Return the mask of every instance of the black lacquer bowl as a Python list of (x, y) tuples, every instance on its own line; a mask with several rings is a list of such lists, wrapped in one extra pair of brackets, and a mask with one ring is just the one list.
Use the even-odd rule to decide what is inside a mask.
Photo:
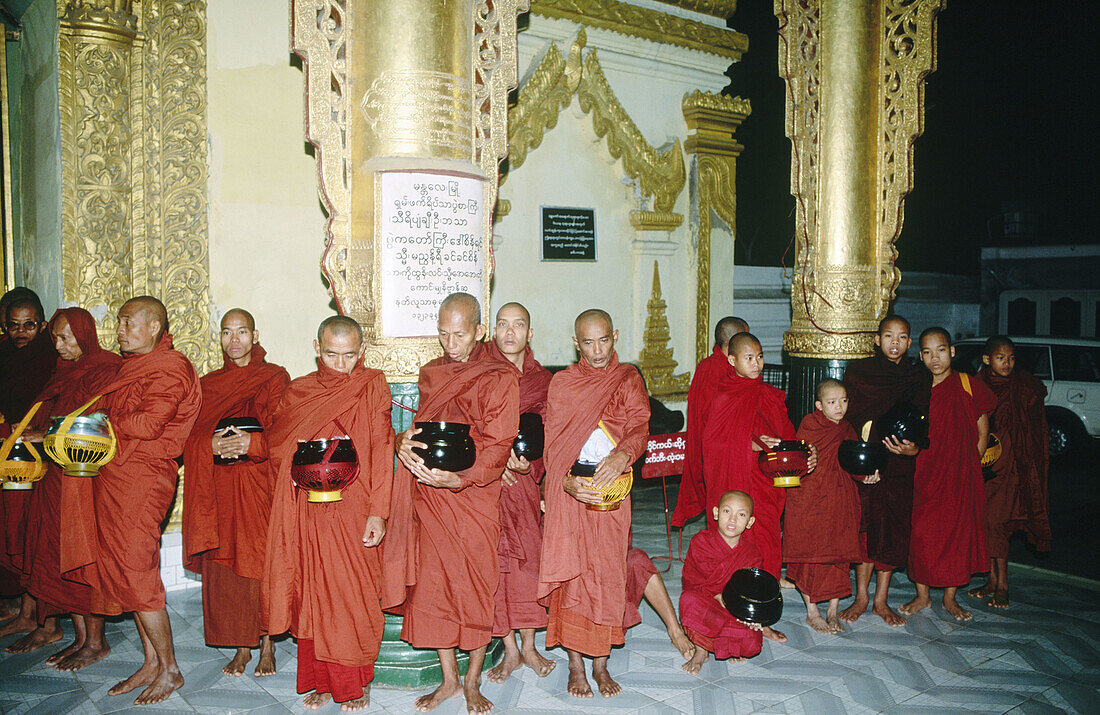
[(518, 458), (526, 458), (529, 462), (542, 458), (544, 446), (544, 434), (542, 418), (538, 413), (523, 413), (520, 417), (518, 434), (513, 443), (513, 450)]
[(870, 476), (877, 470), (884, 470), (890, 453), (881, 442), (870, 442), (855, 440), (843, 440), (838, 449), (838, 460), (840, 467), (852, 475), (861, 476)]
[(898, 440), (907, 440), (914, 443), (923, 448), (928, 446), (928, 418), (924, 412), (910, 403), (900, 402), (878, 418), (876, 425), (877, 432), (884, 439), (894, 435)]
[(780, 620), (783, 607), (783, 601), (779, 584), (776, 578), (762, 569), (753, 567), (741, 569), (733, 573), (723, 590), (723, 599), (729, 613), (739, 620), (764, 626), (771, 626)]
[[(231, 427), (235, 427), (241, 431), (252, 433), (263, 433), (263, 427), (259, 420), (253, 417), (240, 416), (238, 417), (230, 417), (224, 418), (218, 422), (214, 430), (214, 435), (218, 434)], [(247, 461), (248, 457), (244, 455), (234, 458), (227, 458), (215, 454), (212, 462), (216, 465), (223, 466), (238, 464)]]
[(428, 468), (434, 468), (452, 472), (458, 472), (468, 469), (474, 465), (476, 458), (475, 446), (470, 433), (470, 426), (464, 423), (431, 421), (433, 422), (414, 422), (415, 427), (421, 429), (420, 433), (413, 436), (413, 440), (426, 444), (428, 448), (412, 448), (424, 460)]
[(308, 502), (329, 502), (341, 500), (340, 490), (350, 484), (359, 474), (359, 465), (356, 451), (350, 438), (335, 438), (299, 442), (295, 453), (292, 458), (291, 477), (294, 484), (308, 492)]

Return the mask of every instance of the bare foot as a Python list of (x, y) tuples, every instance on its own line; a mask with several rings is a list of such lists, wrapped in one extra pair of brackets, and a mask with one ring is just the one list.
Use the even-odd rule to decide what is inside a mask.
[(1001, 590), (999, 589), (994, 592), (992, 598), (987, 604), (995, 608), (1008, 608), (1010, 604), (1009, 605), (1008, 589)]
[(988, 581), (980, 586), (967, 591), (968, 595), (978, 599), (985, 600), (994, 595), (994, 589), (991, 581)]
[(788, 640), (785, 634), (770, 627), (764, 626), (762, 632), (764, 637), (777, 642), (785, 642)]
[(675, 632), (669, 629), (669, 636), (673, 645), (685, 659), (690, 659), (695, 655), (696, 647), (686, 634), (678, 622)]
[(620, 694), (622, 690), (620, 685), (611, 678), (606, 668), (600, 668), (593, 665), (593, 677), (600, 692), (603, 697), (608, 698)]
[(593, 697), (593, 693), (585, 675), (583, 664), (578, 668), (573, 667), (571, 663), (569, 670), (568, 686), (567, 687), (569, 694), (579, 698), (589, 698)]
[(456, 682), (452, 683), (443, 682), (435, 691), (416, 699), (414, 706), (417, 711), (427, 712), (435, 708), (441, 704), (446, 700), (459, 694), (462, 689), (460, 683)]
[(692, 675), (697, 675), (700, 671), (702, 665), (706, 663), (709, 658), (709, 652), (702, 648), (696, 646), (695, 653), (682, 665), (682, 669), (686, 672)]
[(0, 627), (0, 638), (15, 633), (29, 633), (33, 631), (37, 628), (37, 621), (20, 616)]
[(789, 580), (785, 577), (781, 577), (778, 581), (781, 588), (786, 589), (796, 589), (797, 587), (793, 582)]
[(835, 633), (830, 628), (826, 621), (819, 615), (808, 615), (806, 619), (806, 623), (819, 633), (828, 634)]
[(321, 708), (331, 700), (331, 693), (323, 693), (311, 692), (303, 697), (303, 706), (309, 710), (315, 710)]
[(954, 600), (948, 601), (945, 600), (943, 604), (945, 610), (957, 621), (964, 622), (972, 619), (972, 613), (964, 609)]
[(842, 633), (844, 630), (843, 626), (835, 613), (834, 615), (827, 616), (826, 622), (829, 627), (831, 632), (835, 634)]
[(506, 653), (504, 658), (499, 665), (487, 671), (486, 675), (489, 681), (496, 683), (503, 683), (521, 664), (521, 659), (519, 654)]
[(50, 665), (54, 665), (64, 660), (73, 654), (79, 651), (83, 645), (83, 641), (79, 640), (74, 640), (71, 644), (62, 650), (55, 653), (48, 657), (45, 662)]
[[(892, 627), (896, 627), (904, 625), (905, 619), (886, 604), (881, 605), (876, 603), (872, 610), (874, 614), (882, 618), (886, 624)], [(904, 613), (903, 606), (900, 610)]]
[(481, 694), (477, 683), (471, 683), (464, 688), (464, 692), (468, 714), (481, 713), (489, 713), (494, 707), (493, 703), (486, 698)]
[(10, 653), (23, 653), (32, 651), (59, 640), (62, 638), (62, 631), (58, 628), (49, 629), (42, 627), (38, 627), (22, 638), (9, 645), (5, 650)]
[(6, 599), (0, 600), (0, 621), (11, 619), (19, 615), (21, 603), (19, 598), (10, 598)]
[[(276, 674), (277, 671), (276, 666), (275, 649), (272, 641), (268, 641), (261, 646), (261, 650), (258, 662), (254, 672), (255, 677), (264, 677)], [(367, 699), (369, 705), (369, 696)]]
[(227, 665), (223, 667), (222, 671), (225, 675), (235, 677), (240, 677), (243, 673), (247, 664), (251, 659), (251, 654), (250, 649), (242, 648), (238, 648), (237, 652), (233, 658)]
[(360, 711), (369, 707), (370, 701), (370, 684), (368, 683), (364, 688), (364, 695), (358, 698), (341, 703), (341, 711)]
[(93, 646), (86, 643), (79, 649), (67, 657), (54, 663), (53, 666), (56, 670), (65, 672), (78, 670), (82, 668), (97, 662), (105, 658), (111, 651), (110, 647), (105, 643), (101, 646)]
[(141, 705), (157, 703), (166, 700), (176, 690), (184, 684), (184, 680), (179, 671), (165, 671), (159, 673), (149, 685), (134, 701), (134, 705)]
[(912, 615), (931, 606), (930, 600), (927, 598), (922, 598), (919, 596), (897, 608), (899, 612), (906, 615)]
[(119, 682), (108, 691), (108, 694), (113, 696), (127, 693), (141, 686), (148, 685), (153, 682), (158, 670), (156, 662), (146, 662), (133, 674), (123, 681)]
[(549, 674), (556, 666), (557, 662), (551, 659), (546, 658), (533, 648), (529, 651), (522, 651), (523, 664), (535, 671), (536, 675), (541, 678)]
[(840, 611), (838, 615), (840, 619), (854, 624), (866, 611), (870, 602), (869, 598), (857, 598), (850, 606)]

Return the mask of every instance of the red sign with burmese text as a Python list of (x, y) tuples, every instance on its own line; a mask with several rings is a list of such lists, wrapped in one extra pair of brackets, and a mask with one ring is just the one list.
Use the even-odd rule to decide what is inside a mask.
[(648, 442), (644, 465), (642, 471), (642, 478), (658, 478), (682, 474), (685, 459), (686, 437), (685, 431), (671, 434), (651, 435)]

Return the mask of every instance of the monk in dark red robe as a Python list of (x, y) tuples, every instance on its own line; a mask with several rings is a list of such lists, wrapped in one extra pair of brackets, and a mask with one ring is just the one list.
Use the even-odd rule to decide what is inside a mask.
[(649, 604), (661, 619), (666, 628), (671, 643), (685, 659), (692, 657), (695, 651), (695, 647), (684, 631), (661, 575), (647, 552), (642, 549), (631, 546), (627, 551), (626, 609), (623, 622), (624, 631), (641, 622), (640, 606), (643, 599)]
[[(400, 466), (395, 477), (394, 520), (398, 518), (397, 502), (412, 506), (411, 518), (402, 520), (409, 528), (386, 547), (406, 554), (405, 585), (412, 586), (404, 606), (402, 637), (414, 647), (437, 649), (444, 679), (438, 689), (417, 699), (416, 709), (429, 711), (460, 691), (464, 694), (469, 712), (487, 712), (494, 706), (479, 692), (481, 671), (494, 623), (494, 597), (499, 581), (498, 544), (500, 536), (500, 484), (519, 425), (519, 374), (513, 365), (495, 356), (493, 348), (479, 341), (486, 335), (479, 302), (467, 293), (455, 293), (440, 304), (437, 328), (444, 355), (422, 366), (418, 379), (419, 407), (415, 420), (456, 422), (469, 425), (476, 452), (475, 465), (459, 473), (429, 467), (412, 449), (427, 446), (417, 441), (418, 427), (409, 428), (398, 440)], [(470, 652), (464, 685), (460, 681), (455, 648)]]
[(992, 569), (988, 583), (969, 592), (974, 597), (987, 599), (990, 606), (1004, 609), (1009, 605), (1007, 571), (1009, 540), (1013, 533), (1022, 530), (1038, 551), (1047, 551), (1052, 537), (1048, 509), (1049, 438), (1044, 403), (1047, 392), (1045, 385), (1026, 371), (1016, 368), (1014, 344), (1005, 336), (995, 336), (987, 341), (979, 379), (991, 389), (998, 401), (989, 425), (1001, 443), (1002, 455), (992, 468), (996, 476), (985, 483), (987, 540)]
[(943, 607), (957, 621), (967, 621), (973, 616), (956, 602), (957, 587), (966, 584), (974, 573), (989, 571), (985, 526), (985, 500), (980, 458), (986, 447), (989, 430), (988, 415), (996, 407), (996, 398), (984, 382), (950, 369), (954, 352), (949, 333), (940, 327), (926, 329), (920, 336), (921, 359), (933, 377), (929, 417), (929, 447), (918, 455), (914, 479), (913, 528), (910, 541), (909, 576), (916, 586), (917, 596), (898, 610), (910, 615), (930, 606), (929, 587), (944, 587)]
[[(817, 385), (815, 411), (803, 419), (796, 434), (798, 438), (815, 445), (820, 457), (814, 473), (803, 478), (800, 485), (787, 491), (783, 528), (783, 560), (788, 564), (787, 576), (801, 592), (807, 609), (807, 624), (820, 633), (840, 633), (842, 629), (837, 613), (839, 599), (851, 594), (850, 565), (860, 557), (859, 540), (860, 504), (855, 481), (838, 463), (838, 448), (844, 439), (857, 439), (853, 428), (844, 418), (848, 403), (845, 387), (838, 380), (826, 379)], [(817, 603), (828, 601), (826, 618), (822, 620)], [(866, 479), (877, 482), (880, 475), (874, 474)]]
[[(369, 689), (385, 623), (381, 608), (382, 568), (378, 546), (385, 535), (393, 480), (393, 431), (390, 420), (390, 392), (382, 372), (362, 366), (364, 343), (360, 326), (347, 316), (333, 316), (322, 322), (314, 345), (319, 358), (317, 371), (289, 383), (278, 405), (268, 440), (274, 486), (262, 593), (268, 633), (274, 635), (288, 631), (298, 639), (297, 691), (306, 694), (303, 703), (307, 709), (318, 709), (330, 700), (342, 703), (342, 710), (363, 710), (369, 705)], [(340, 501), (310, 503), (306, 491), (292, 483), (291, 462), (300, 441), (349, 436), (357, 454), (359, 472), (355, 479), (341, 489)]]
[(682, 667), (688, 673), (697, 674), (712, 652), (718, 660), (732, 658), (739, 660), (757, 655), (762, 650), (762, 627), (735, 619), (725, 607), (722, 592), (733, 573), (742, 568), (762, 567), (763, 559), (758, 549), (744, 537), (754, 524), (753, 501), (747, 493), (732, 489), (724, 494), (712, 511), (715, 524), (692, 537), (682, 573), (681, 617), (690, 638), (696, 645), (695, 653)]
[(749, 332), (749, 325), (740, 318), (729, 316), (718, 321), (714, 334), (715, 342), (712, 352), (697, 365), (689, 388), (687, 406), (685, 461), (675, 508), (671, 518), (671, 526), (683, 528), (687, 521), (705, 510), (707, 490), (702, 465), (702, 435), (713, 399), (717, 393), (719, 380), (731, 370), (727, 354), (729, 338), (740, 332)]
[[(222, 317), (220, 336), (224, 365), (201, 378), (202, 408), (184, 450), (185, 471), (183, 517), (184, 567), (202, 576), (204, 642), (211, 647), (236, 647), (235, 657), (222, 669), (227, 675), (240, 676), (251, 657), (251, 648), (260, 645), (260, 657), (254, 675), (265, 676), (275, 673), (274, 645), (261, 623), (260, 593), (273, 482), (266, 435), (270, 431), (275, 407), (290, 379), (285, 369), (265, 361), (266, 351), (259, 344), (253, 316), (242, 309), (232, 309)], [(247, 432), (232, 427), (215, 434), (215, 427), (225, 418), (253, 418), (261, 424), (263, 432)], [(241, 461), (235, 464), (215, 465), (214, 456)]]
[[(609, 675), (606, 662), (612, 646), (624, 643), (624, 616), (627, 606), (627, 553), (630, 541), (631, 501), (629, 496), (613, 511), (591, 511), (586, 506), (602, 503), (601, 489), (627, 471), (646, 449), (650, 411), (646, 389), (637, 368), (620, 363), (613, 347), (619, 337), (608, 314), (601, 310), (587, 310), (575, 320), (574, 344), (582, 359), (553, 377), (548, 395), (546, 425), (545, 527), (539, 583), (539, 600), (549, 607), (547, 646), (562, 645), (569, 655), (568, 692), (577, 697), (592, 697), (582, 655), (593, 657), (592, 675), (602, 696), (611, 697), (622, 689)], [(583, 455), (597, 464), (590, 488), (570, 475), (570, 467)]]
[[(58, 640), (63, 636), (56, 616), (67, 613), (72, 615), (76, 637), (72, 644), (47, 658), (47, 662), (60, 670), (74, 670), (102, 659), (110, 652), (103, 634), (103, 618), (91, 616), (91, 590), (88, 584), (63, 579), (61, 564), (61, 530), (73, 503), (78, 500), (90, 503), (91, 483), (87, 478), (63, 476), (61, 467), (51, 461), (44, 476), (31, 491), (27, 512), (27, 531), (24, 581), (31, 596), (36, 599), (39, 627), (6, 649), (11, 652), (25, 652)], [(42, 404), (32, 423), (35, 429), (24, 432), (24, 441), (41, 442), (50, 421), (49, 416), (69, 414), (94, 397), (114, 378), (122, 360), (120, 356), (102, 349), (98, 341), (95, 320), (85, 309), (75, 307), (57, 310), (49, 324), (49, 332), (59, 355), (55, 372), (38, 397)]]
[(880, 482), (857, 485), (861, 502), (861, 557), (856, 567), (856, 595), (852, 604), (839, 613), (840, 619), (854, 623), (871, 605), (869, 590), (872, 573), (877, 572), (875, 593), (872, 611), (891, 626), (902, 626), (906, 620), (889, 606), (888, 597), (893, 571), (905, 567), (908, 560), (912, 499), (912, 479), (919, 446), (907, 440), (898, 441), (892, 436), (878, 434), (874, 421), (901, 402), (913, 404), (927, 414), (931, 381), (927, 371), (920, 363), (910, 360), (906, 354), (911, 344), (909, 322), (901, 316), (891, 315), (881, 321), (875, 336), (876, 352), (874, 356), (849, 363), (846, 368), (844, 382), (849, 398), (848, 420), (859, 435), (867, 421), (872, 422), (869, 440), (883, 442), (890, 454)]
[[(0, 438), (11, 434), (11, 428), (21, 421), (53, 373), (57, 362), (57, 355), (46, 327), (43, 309), (37, 295), (26, 289), (10, 291), (2, 318), (7, 339), (0, 346)], [(26, 513), (30, 490), (1, 490), (0, 495), (0, 599), (10, 599), (6, 603), (0, 602), (0, 619), (18, 617), (0, 627), (0, 637), (13, 633), (33, 631), (37, 626), (34, 600), (26, 594), (21, 581), (24, 568), (24, 554)]]

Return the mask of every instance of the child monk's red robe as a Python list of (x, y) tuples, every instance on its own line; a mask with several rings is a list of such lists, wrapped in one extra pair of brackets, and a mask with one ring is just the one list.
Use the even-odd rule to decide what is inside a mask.
[(1018, 530), (1022, 530), (1039, 551), (1048, 551), (1051, 534), (1048, 507), (1049, 438), (1044, 403), (1047, 391), (1044, 384), (1025, 371), (1017, 369), (1007, 378), (1001, 377), (984, 366), (977, 376), (994, 392), (998, 404), (991, 418), (991, 431), (996, 433), (1002, 445), (1002, 455), (993, 468), (997, 476), (985, 484), (987, 511), (987, 529), (989, 556), (1007, 559), (1009, 537)]
[[(357, 364), (350, 375), (332, 369), (318, 361), (318, 370), (291, 382), (279, 402), (267, 440), (274, 482), (262, 588), (262, 602), (266, 631), (273, 636), (288, 631), (298, 639), (297, 691), (330, 692), (337, 703), (359, 698), (373, 677), (373, 668), (381, 643), (384, 620), (380, 605), (381, 569), (379, 548), (365, 548), (362, 541), (368, 516), (388, 517), (393, 476), (393, 431), (390, 419), (390, 392), (382, 372)], [(290, 476), (291, 461), (300, 440), (326, 439), (346, 435), (352, 439), (359, 465), (358, 477), (341, 489), (341, 501), (309, 503), (306, 491), (295, 487)]]
[(973, 573), (989, 571), (985, 529), (985, 498), (977, 444), (978, 439), (977, 420), (981, 415), (992, 411), (997, 403), (992, 392), (981, 380), (969, 378), (973, 395), (966, 393), (957, 371), (932, 388), (929, 418), (929, 448), (921, 451), (917, 458), (914, 481), (913, 526), (910, 542), (909, 579), (933, 587), (954, 587), (966, 584)]
[(715, 346), (711, 354), (699, 363), (692, 378), (688, 394), (686, 428), (686, 440), (684, 470), (681, 480), (677, 501), (671, 520), (672, 526), (681, 527), (690, 519), (705, 511), (707, 491), (703, 469), (702, 435), (713, 399), (717, 392), (719, 379), (733, 369), (719, 346)]
[[(517, 480), (514, 484), (501, 486), (500, 505), (500, 537), (498, 551), (500, 578), (495, 597), (494, 637), (505, 636), (509, 630), (546, 627), (546, 609), (537, 602), (539, 562), (542, 540), (539, 484), (545, 471), (542, 458), (531, 463), (531, 472), (526, 475), (515, 475)], [(528, 345), (525, 352), (523, 370), (519, 377), (519, 413), (544, 414), (551, 373), (539, 364)], [(487, 349), (496, 353), (502, 362), (506, 360), (495, 343), (490, 343)]]
[(784, 489), (773, 486), (773, 478), (763, 475), (758, 466), (759, 452), (753, 450), (753, 438), (765, 435), (792, 440), (796, 433), (786, 413), (784, 392), (767, 384), (761, 379), (749, 380), (730, 371), (720, 381), (703, 435), (703, 467), (707, 474), (707, 512), (716, 507), (723, 492), (735, 489), (747, 492), (754, 501), (755, 526), (744, 536), (758, 548), (763, 558), (763, 568), (779, 578), (781, 565), (780, 519), (785, 499)]
[(736, 620), (715, 598), (723, 590), (733, 573), (739, 569), (763, 566), (760, 551), (745, 539), (752, 529), (744, 533), (736, 547), (731, 548), (714, 528), (699, 532), (692, 538), (682, 572), (682, 591), (679, 602), (680, 621), (692, 642), (715, 655), (719, 659), (756, 656), (762, 648), (762, 632), (749, 628)]
[[(185, 477), (182, 531), (185, 568), (202, 576), (203, 626), (206, 645), (221, 647), (255, 647), (261, 634), (260, 594), (273, 485), (267, 439), (271, 429), (274, 410), (290, 379), (286, 369), (265, 361), (266, 350), (257, 345), (253, 347), (248, 365), (241, 367), (224, 355), (224, 366), (201, 378), (202, 407), (184, 450)], [(231, 465), (214, 465), (211, 440), (215, 426), (226, 417), (255, 417), (266, 431), (251, 434), (246, 461)]]
[(583, 360), (556, 374), (549, 389), (546, 419), (546, 466), (544, 534), (539, 583), (539, 601), (549, 608), (546, 647), (557, 645), (594, 657), (609, 655), (611, 646), (624, 643), (624, 616), (627, 606), (627, 555), (630, 537), (631, 501), (628, 496), (614, 512), (591, 511), (564, 491), (562, 482), (589, 437), (602, 421), (616, 445), (615, 451), (627, 454), (631, 465), (645, 450), (648, 437), (649, 402), (642, 378), (635, 367), (621, 363), (614, 352), (607, 368), (596, 369)]
[(798, 429), (797, 437), (817, 446), (818, 462), (815, 471), (801, 478), (801, 486), (787, 490), (783, 534), (783, 561), (788, 563), (787, 578), (795, 583), (801, 592), (815, 602), (844, 597), (851, 593), (849, 573), (851, 563), (857, 561), (860, 555), (859, 542), (860, 504), (855, 480), (838, 463), (837, 451), (843, 440), (857, 438), (849, 422), (833, 423), (819, 410), (805, 416)]
[(627, 569), (626, 588), (627, 592), (623, 622), (624, 630), (636, 625), (641, 622), (640, 604), (644, 597), (645, 589), (651, 577), (659, 573), (648, 554), (643, 549), (631, 547), (627, 552)]
[[(27, 534), (24, 565), (28, 592), (38, 600), (38, 616), (40, 620), (52, 615), (67, 613), (90, 615), (91, 591), (88, 584), (63, 579), (61, 563), (61, 541), (62, 523), (67, 531), (77, 523), (69, 518), (75, 509), (88, 508), (91, 503), (91, 479), (63, 475), (60, 466), (42, 455), (48, 465), (47, 472), (30, 493), (27, 514)], [(37, 399), (43, 402), (32, 423), (39, 430), (48, 428), (51, 416), (68, 414), (96, 396), (114, 377), (122, 361), (121, 356), (100, 348), (93, 316), (81, 307), (59, 309), (49, 322), (52, 328), (62, 316), (66, 319), (83, 355), (76, 361), (57, 360), (57, 368)], [(95, 534), (93, 530), (82, 534), (86, 543), (94, 542)]]

